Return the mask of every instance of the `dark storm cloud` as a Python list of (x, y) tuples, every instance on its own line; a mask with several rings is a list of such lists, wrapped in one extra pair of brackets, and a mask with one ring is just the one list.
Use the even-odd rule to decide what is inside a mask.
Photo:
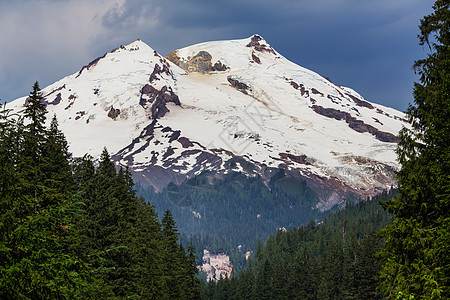
[[(59, 8), (78, 7), (82, 13), (92, 9), (95, 13), (86, 15), (91, 18), (89, 30), (76, 41), (80, 46), (72, 45), (64, 55), (71, 54), (79, 59), (73, 61), (71, 67), (79, 66), (113, 48), (140, 38), (160, 53), (165, 54), (172, 50), (200, 42), (215, 40), (244, 38), (256, 33), (260, 34), (279, 52), (291, 61), (329, 77), (337, 83), (353, 88), (369, 100), (403, 110), (411, 100), (411, 87), (415, 78), (411, 68), (413, 61), (426, 55), (417, 43), (417, 26), (421, 17), (430, 12), (434, 1), (426, 0), (291, 0), (268, 1), (264, 0), (230, 0), (226, 1), (196, 0), (131, 0), (103, 1), (82, 1), (68, 0)], [(53, 66), (46, 74), (56, 73), (58, 66)], [(67, 64), (61, 63), (60, 68), (66, 72), (69, 68)], [(62, 42), (70, 42), (71, 37), (64, 38), (61, 33)], [(87, 55), (75, 55), (81, 51)], [(75, 18), (73, 24), (80, 24)], [(66, 74), (74, 73), (75, 69)]]
[(111, 28), (124, 28), (129, 22), (145, 19), (145, 14), (149, 13), (149, 18), (158, 18), (158, 27), (142, 28), (142, 38), (157, 50), (165, 54), (174, 49), (204, 41), (247, 37), (258, 32), (278, 51), (289, 59), (332, 79), (336, 82), (353, 88), (371, 101), (404, 110), (411, 99), (412, 82), (416, 79), (411, 69), (412, 62), (424, 55), (417, 43), (417, 26), (420, 18), (431, 10), (432, 1), (378, 0), (346, 0), (290, 1), (286, 0), (270, 1), (206, 1), (202, 0), (180, 1), (169, 0), (163, 1), (151, 1), (129, 0), (119, 9), (112, 11), (104, 17), (104, 24)]

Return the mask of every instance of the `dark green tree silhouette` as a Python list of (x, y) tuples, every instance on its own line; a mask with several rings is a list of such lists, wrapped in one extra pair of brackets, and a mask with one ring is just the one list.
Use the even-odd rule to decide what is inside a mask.
[(420, 82), (414, 85), (414, 105), (410, 105), (406, 113), (410, 127), (401, 129), (399, 136), (400, 141), (397, 149), (398, 159), (402, 167), (397, 176), (400, 188), (399, 196), (383, 205), (395, 215), (393, 224), (381, 232), (388, 244), (380, 256), (386, 260), (380, 276), (382, 289), (389, 298), (395, 298), (400, 295), (407, 297), (414, 296), (414, 299), (435, 299), (446, 298), (450, 293), (449, 285), (450, 271), (450, 221), (450, 146), (450, 16), (448, 0), (437, 0), (433, 7), (434, 11), (421, 20), (419, 37), (420, 45), (429, 45), (430, 52), (425, 59), (417, 60), (414, 66), (420, 77)]

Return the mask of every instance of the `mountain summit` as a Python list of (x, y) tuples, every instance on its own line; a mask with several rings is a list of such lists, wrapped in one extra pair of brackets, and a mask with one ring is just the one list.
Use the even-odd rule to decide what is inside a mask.
[[(320, 201), (316, 207), (322, 211), (342, 202), (348, 193), (369, 196), (395, 185), (395, 171), (398, 167), (395, 153), (397, 133), (405, 122), (403, 113), (368, 101), (351, 89), (339, 85), (284, 58), (258, 34), (245, 39), (202, 43), (176, 50), (164, 57), (140, 40), (113, 50), (85, 65), (77, 72), (43, 89), (44, 100), (50, 113), (56, 115), (74, 156), (81, 156), (87, 153), (98, 156), (105, 145), (118, 165), (129, 166), (137, 181), (160, 190), (171, 182), (178, 184), (205, 171), (209, 171), (219, 177), (230, 172), (240, 172), (248, 176), (260, 176), (267, 182), (281, 170), (286, 176), (304, 182), (319, 195)], [(13, 101), (10, 105), (17, 111), (23, 110), (26, 97)]]

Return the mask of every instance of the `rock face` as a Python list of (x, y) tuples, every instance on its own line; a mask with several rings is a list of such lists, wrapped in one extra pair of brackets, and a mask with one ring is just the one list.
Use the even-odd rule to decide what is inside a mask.
[(164, 116), (169, 110), (166, 105), (166, 104), (170, 102), (175, 104), (179, 106), (181, 105), (180, 101), (177, 95), (173, 91), (171, 87), (164, 86), (159, 90), (148, 84), (141, 88), (141, 95), (139, 103), (148, 113), (150, 119), (156, 119)]
[(251, 41), (245, 46), (249, 47), (253, 47), (256, 51), (262, 52), (265, 52), (270, 53), (276, 55), (276, 54), (272, 47), (264, 42), (261, 36), (257, 35), (255, 35), (251, 37)]
[(176, 51), (171, 51), (167, 57), (168, 61), (169, 60), (183, 69), (187, 72), (191, 73), (192, 72), (198, 72), (203, 74), (216, 71), (227, 71), (227, 66), (222, 63), (221, 61), (216, 61), (213, 66), (212, 62), (212, 58), (211, 54), (206, 51), (200, 51), (193, 57), (186, 61), (179, 58)]
[(202, 265), (198, 267), (201, 272), (206, 272), (208, 281), (213, 280), (219, 280), (221, 276), (224, 278), (230, 278), (232, 273), (233, 267), (228, 256), (223, 253), (213, 253), (204, 248), (203, 252)]
[(115, 120), (118, 117), (120, 113), (120, 109), (114, 109), (114, 108), (112, 105), (111, 108), (109, 112), (108, 113), (108, 117), (109, 117)]
[(249, 86), (243, 82), (240, 81), (239, 77), (233, 76), (231, 75), (227, 77), (227, 81), (231, 84), (231, 86), (245, 94), (248, 94), (251, 90)]
[[(345, 120), (349, 127), (358, 132), (367, 132), (375, 136), (379, 140), (383, 142), (387, 142), (394, 143), (398, 142), (398, 138), (391, 133), (387, 132), (383, 132), (379, 130), (373, 126), (366, 124), (362, 121), (358, 120), (347, 112), (345, 112), (331, 108), (325, 108), (314, 104), (311, 108), (317, 113), (327, 117), (336, 119), (337, 120)], [(356, 104), (360, 106), (362, 105), (359, 103), (366, 103), (363, 101), (359, 101), (360, 102)]]

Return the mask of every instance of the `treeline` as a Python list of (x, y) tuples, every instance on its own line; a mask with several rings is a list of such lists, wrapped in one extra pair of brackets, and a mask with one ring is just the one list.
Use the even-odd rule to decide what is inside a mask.
[(259, 244), (253, 260), (245, 270), (241, 271), (238, 277), (224, 278), (216, 282), (210, 281), (203, 291), (203, 298), (208, 299), (381, 299), (382, 295), (377, 290), (377, 277), (382, 265), (376, 254), (384, 247), (384, 241), (374, 234), (391, 222), (392, 217), (380, 206), (379, 201), (386, 201), (392, 198), (397, 191), (393, 191), (389, 193), (384, 193), (370, 200), (348, 205), (340, 212), (326, 216), (322, 223), (311, 222), (305, 226), (299, 227), (286, 232), (279, 230), (269, 238), (265, 245)]
[(200, 282), (196, 277), (197, 272), (193, 248), (183, 249), (178, 240), (178, 231), (170, 211), (166, 211), (160, 222), (153, 206), (136, 195), (130, 173), (122, 169), (117, 171), (106, 150), (102, 153), (97, 168), (89, 155), (72, 161), (65, 137), (59, 129), (54, 116), (48, 129), (45, 125), (47, 111), (42, 102), (42, 96), (36, 81), (22, 116), (13, 116), (5, 106), (0, 106), (0, 299), (123, 299), (197, 299), (200, 295)]
[[(207, 172), (188, 180), (180, 185), (171, 184), (160, 193), (156, 193), (149, 189), (138, 187), (138, 193), (147, 199), (152, 199), (156, 209), (160, 213), (168, 209), (172, 211), (182, 234), (195, 242), (196, 248), (206, 248), (210, 251), (232, 253), (236, 258), (235, 263), (243, 257), (246, 251), (256, 249), (258, 240), (265, 241), (270, 234), (280, 227), (293, 228), (323, 217), (323, 213), (313, 207), (319, 202), (317, 195), (303, 182), (299, 182), (285, 175), (282, 169), (266, 184), (259, 176), (248, 177), (243, 174), (232, 172), (219, 178), (213, 174)], [(237, 246), (242, 245), (242, 251), (238, 253)]]

